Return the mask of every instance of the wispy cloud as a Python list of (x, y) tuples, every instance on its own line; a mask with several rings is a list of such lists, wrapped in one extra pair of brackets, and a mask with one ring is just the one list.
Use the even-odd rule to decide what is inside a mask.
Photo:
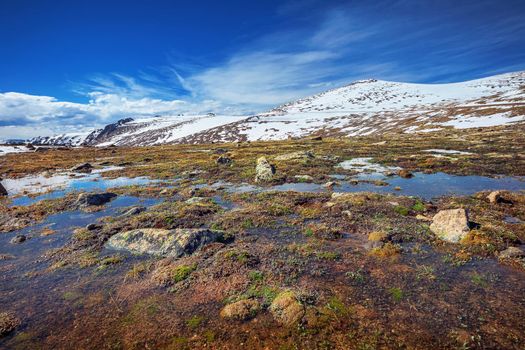
[(525, 68), (525, 52), (518, 48), (525, 43), (525, 23), (519, 15), (488, 0), (454, 2), (450, 1), (422, 3), (408, 0), (346, 3), (342, 6), (324, 6), (323, 0), (288, 1), (277, 9), (277, 15), (287, 19), (293, 17), (293, 24), (265, 34), (239, 47), (227, 56), (213, 59), (181, 57), (175, 54), (169, 55), (165, 66), (145, 68), (133, 75), (118, 73), (95, 74), (81, 83), (72, 82), (72, 89), (90, 99), (86, 104), (60, 101), (52, 97), (10, 93), (0, 93), (0, 137), (15, 136), (14, 129), (27, 134), (31, 125), (46, 125), (44, 132), (68, 131), (100, 125), (123, 117), (138, 116), (193, 114), (211, 111), (234, 114), (248, 114), (262, 111), (273, 106), (358, 79), (366, 78), (418, 82), (447, 82)]

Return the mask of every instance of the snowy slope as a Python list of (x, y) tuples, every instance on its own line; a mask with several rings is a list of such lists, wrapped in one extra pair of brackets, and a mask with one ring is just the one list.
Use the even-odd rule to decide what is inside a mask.
[(184, 140), (191, 143), (224, 140), (225, 133), (241, 140), (273, 140), (291, 137), (301, 137), (314, 134), (320, 135), (354, 136), (395, 132), (429, 132), (449, 127), (460, 128), (470, 128), (492, 126), (525, 121), (525, 72), (515, 72), (466, 82), (446, 84), (415, 84), (370, 80), (358, 81), (343, 87), (331, 90), (286, 104), (269, 111), (242, 121), (194, 135)]
[(267, 112), (252, 117), (203, 115), (197, 116), (166, 116), (135, 120), (127, 118), (93, 131), (88, 135), (80, 135), (75, 138), (65, 135), (49, 138), (49, 142), (103, 146), (113, 145), (130, 146), (181, 143), (225, 142), (253, 140), (273, 140), (312, 135), (335, 136), (351, 136), (390, 133), (430, 132), (447, 128), (473, 128), (525, 122), (525, 72), (515, 72), (466, 82), (446, 84), (417, 84), (370, 80), (358, 81), (348, 85), (282, 105)]
[(51, 136), (37, 137), (32, 138), (27, 142), (37, 145), (43, 145), (66, 146), (78, 146), (82, 144), (89, 133), (71, 133), (67, 134), (63, 134)]
[[(151, 145), (162, 144), (177, 143), (179, 139), (223, 125), (239, 121), (246, 118), (241, 116), (217, 116), (202, 115), (198, 116), (170, 116), (133, 120), (126, 122), (114, 127), (111, 124), (101, 131), (99, 130), (95, 131), (96, 136), (87, 142), (88, 145), (105, 146), (111, 145), (124, 146)], [(108, 133), (105, 133), (109, 126), (112, 130)]]

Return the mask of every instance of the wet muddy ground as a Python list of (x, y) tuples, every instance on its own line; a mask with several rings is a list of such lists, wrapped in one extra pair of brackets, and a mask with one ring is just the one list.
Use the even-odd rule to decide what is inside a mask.
[[(521, 249), (525, 238), (524, 145), (513, 131), (496, 129), (412, 140), (409, 148), (403, 138), (380, 153), (377, 139), (343, 142), (344, 147), (336, 140), (162, 147), (154, 148), (113, 148), (25, 153), (2, 158), (2, 172), (14, 189), (29, 176), (62, 177), (68, 180), (55, 187), (33, 184), (3, 199), (0, 216), (0, 311), (16, 319), (13, 329), (0, 335), (0, 348), (13, 349), (384, 349), (525, 349), (525, 258), (504, 255), (509, 247)], [(106, 240), (121, 232), (145, 228), (162, 230), (204, 228), (221, 232), (221, 238), (177, 259), (107, 248)], [(448, 243), (436, 237), (429, 227), (436, 212), (457, 208), (469, 209), (470, 231), (459, 243)], [(263, 155), (277, 168), (271, 181), (254, 182), (256, 158)], [(79, 205), (80, 192), (99, 193), (107, 191), (117, 195), (107, 203), (85, 206)], [(66, 170), (81, 161), (90, 161), (96, 168), (88, 175)], [(250, 307), (227, 315), (225, 307), (236, 304)], [(492, 190), (501, 190), (501, 200), (491, 202), (488, 196)], [(225, 155), (233, 161), (225, 164), (215, 161)], [(506, 142), (500, 138), (503, 132), (509, 132)], [(113, 165), (119, 169), (99, 171)], [(477, 166), (465, 167), (479, 160)]]

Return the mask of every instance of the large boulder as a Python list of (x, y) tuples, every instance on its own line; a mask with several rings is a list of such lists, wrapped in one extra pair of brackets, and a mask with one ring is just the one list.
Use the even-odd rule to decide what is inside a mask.
[(186, 229), (182, 228), (170, 230), (164, 229), (145, 228), (122, 232), (111, 237), (106, 244), (107, 247), (117, 250), (124, 250), (134, 253), (149, 254), (158, 256), (178, 258), (185, 255), (189, 255), (205, 245), (216, 241), (222, 237), (222, 232), (205, 229)]
[(221, 310), (220, 315), (221, 317), (229, 319), (242, 320), (246, 320), (254, 317), (261, 307), (260, 303), (256, 300), (252, 299), (244, 299), (227, 305)]
[(433, 218), (432, 224), (430, 226), (430, 230), (436, 234), (440, 238), (448, 242), (457, 243), (466, 236), (470, 229), (469, 224), (468, 211), (464, 209), (451, 209), (447, 210), (443, 210), (438, 212)]
[(275, 157), (275, 160), (279, 161), (296, 160), (306, 160), (315, 158), (314, 152), (310, 151), (298, 151), (294, 152), (285, 154)]
[(112, 199), (118, 195), (108, 192), (104, 193), (83, 193), (79, 194), (76, 202), (77, 206), (81, 207), (94, 206), (102, 205), (108, 202)]
[(267, 182), (272, 180), (275, 173), (275, 167), (269, 163), (265, 157), (260, 157), (257, 161), (256, 172), (256, 176), (255, 181), (258, 182)]
[(303, 306), (297, 298), (296, 294), (292, 291), (286, 291), (279, 294), (274, 300), (270, 306), (269, 309), (273, 316), (277, 321), (283, 325), (288, 326), (293, 325), (301, 320), (305, 314), (305, 310)]

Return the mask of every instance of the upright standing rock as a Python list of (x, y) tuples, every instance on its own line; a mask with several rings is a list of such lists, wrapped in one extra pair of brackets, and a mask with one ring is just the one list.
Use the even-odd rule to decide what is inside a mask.
[(436, 234), (440, 238), (448, 242), (457, 243), (466, 236), (470, 229), (468, 223), (468, 212), (464, 209), (451, 209), (439, 211), (434, 217), (432, 223), (430, 226), (430, 230)]
[(269, 163), (265, 157), (260, 157), (257, 161), (255, 182), (267, 182), (272, 180), (276, 170), (274, 166)]

